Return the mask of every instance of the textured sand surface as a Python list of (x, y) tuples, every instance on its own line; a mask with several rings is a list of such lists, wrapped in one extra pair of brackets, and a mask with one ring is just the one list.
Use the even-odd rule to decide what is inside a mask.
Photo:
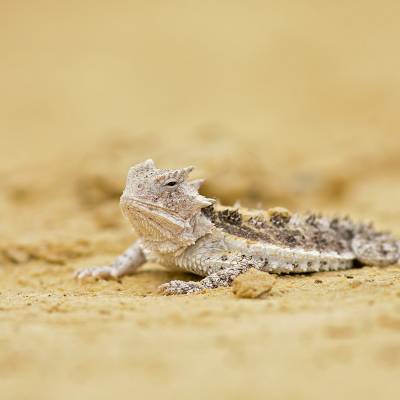
[(278, 277), (268, 295), (261, 299), (239, 299), (229, 287), (191, 296), (159, 297), (156, 287), (171, 279), (194, 279), (191, 275), (168, 272), (156, 265), (148, 265), (136, 275), (114, 282), (77, 283), (71, 277), (74, 269), (108, 263), (135, 238), (119, 210), (118, 201), (128, 167), (151, 156), (159, 166), (197, 165), (194, 176), (208, 178), (202, 192), (231, 205), (238, 199), (246, 206), (281, 206), (296, 210), (316, 209), (375, 221), (377, 226), (400, 234), (400, 55), (398, 48), (400, 6), (398, 1), (332, 2), (293, 1), (203, 2), (116, 2), (5, 2), (0, 15), (0, 183), (0, 399), (104, 399), (120, 397), (151, 399), (203, 398), (234, 399), (400, 399), (400, 266)]

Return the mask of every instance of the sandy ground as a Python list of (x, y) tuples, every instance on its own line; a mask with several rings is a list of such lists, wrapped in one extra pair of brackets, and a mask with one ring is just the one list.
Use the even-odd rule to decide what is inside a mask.
[(151, 156), (159, 166), (197, 165), (195, 176), (208, 178), (202, 192), (230, 205), (240, 198), (243, 205), (269, 207), (278, 205), (297, 210), (317, 209), (329, 213), (349, 214), (358, 219), (370, 220), (400, 236), (400, 103), (399, 2), (373, 2), (201, 2), (196, 5), (183, 2), (5, 2), (0, 17), (1, 86), (0, 109), (0, 393), (1, 399), (100, 399), (121, 396), (133, 398), (306, 399), (397, 399), (400, 395), (400, 266), (363, 268), (340, 272), (278, 277), (269, 295), (259, 300), (236, 299), (229, 287), (191, 296), (162, 297), (155, 292), (158, 285), (174, 278), (193, 279), (191, 275), (167, 272), (157, 265), (148, 265), (136, 275), (117, 282), (76, 283), (71, 277), (74, 269), (108, 263), (136, 237), (119, 212), (118, 201), (128, 167)]

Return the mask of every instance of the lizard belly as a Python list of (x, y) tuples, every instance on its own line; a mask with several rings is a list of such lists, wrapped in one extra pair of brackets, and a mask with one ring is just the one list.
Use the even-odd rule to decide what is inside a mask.
[(353, 267), (355, 256), (352, 252), (338, 253), (333, 251), (327, 252), (297, 248), (280, 247), (272, 244), (244, 239), (231, 236), (226, 239), (230, 249), (242, 252), (248, 256), (258, 261), (255, 265), (260, 270), (272, 273), (299, 273), (325, 271), (348, 269)]
[(260, 241), (254, 241), (231, 235), (218, 230), (197, 240), (195, 244), (190, 246), (181, 255), (163, 254), (151, 251), (146, 254), (149, 261), (158, 263), (171, 270), (180, 270), (193, 273), (202, 277), (236, 265), (245, 264), (269, 273), (301, 273), (348, 269), (353, 267), (355, 257), (352, 252), (338, 253), (333, 251), (327, 252), (297, 248), (291, 248), (279, 246)]

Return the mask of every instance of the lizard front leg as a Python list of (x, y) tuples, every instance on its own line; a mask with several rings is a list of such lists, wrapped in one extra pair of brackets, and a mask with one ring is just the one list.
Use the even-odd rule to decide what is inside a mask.
[(141, 247), (140, 241), (136, 241), (109, 266), (103, 266), (83, 269), (76, 272), (75, 277), (80, 280), (91, 277), (106, 279), (117, 279), (123, 276), (130, 275), (135, 272), (138, 268), (146, 262), (146, 259)]
[(239, 275), (253, 267), (257, 268), (261, 266), (262, 260), (247, 256), (240, 253), (232, 252), (227, 253), (225, 252), (211, 254), (206, 257), (199, 257), (191, 260), (191, 264), (196, 263), (198, 268), (209, 273), (205, 278), (197, 282), (193, 281), (186, 282), (186, 281), (175, 280), (168, 283), (164, 284), (159, 287), (160, 292), (167, 295), (180, 294), (186, 294), (198, 292), (207, 289), (230, 286), (233, 280)]

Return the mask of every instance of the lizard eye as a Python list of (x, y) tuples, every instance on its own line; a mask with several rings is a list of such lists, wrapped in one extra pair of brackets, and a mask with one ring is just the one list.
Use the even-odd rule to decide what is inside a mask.
[(178, 182), (174, 180), (172, 180), (167, 182), (163, 185), (167, 187), (172, 187), (176, 186)]

